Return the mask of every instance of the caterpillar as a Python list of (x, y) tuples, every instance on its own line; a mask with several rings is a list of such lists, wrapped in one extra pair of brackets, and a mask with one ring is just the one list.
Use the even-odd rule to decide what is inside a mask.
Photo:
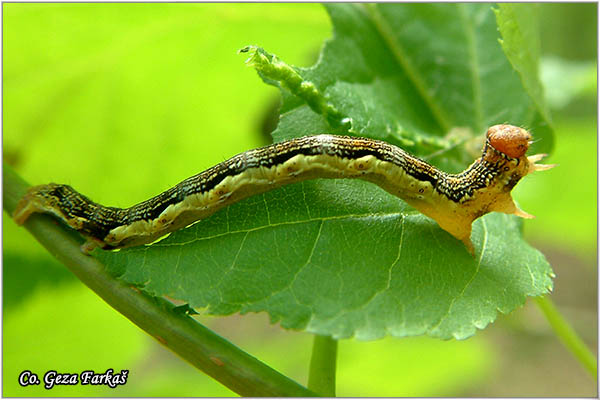
[(32, 213), (50, 213), (88, 239), (81, 247), (86, 254), (98, 247), (109, 250), (148, 244), (169, 233), (187, 226), (214, 213), (219, 209), (253, 195), (262, 193), (287, 184), (315, 178), (359, 178), (376, 184), (391, 194), (399, 197), (425, 215), (435, 220), (439, 226), (464, 243), (469, 252), (475, 253), (470, 237), (472, 221), (492, 211), (516, 215), (525, 218), (534, 218), (516, 206), (510, 192), (521, 178), (532, 172), (551, 168), (555, 165), (536, 164), (545, 154), (526, 156), (532, 136), (526, 129), (502, 123), (488, 128), (482, 155), (460, 174), (446, 173), (401, 149), (386, 142), (365, 138), (324, 134), (294, 139), (243, 152), (179, 183), (175, 186), (152, 198), (128, 208), (107, 207), (94, 202), (67, 185), (53, 183), (31, 187), (19, 202), (13, 214), (14, 221), (22, 225)]

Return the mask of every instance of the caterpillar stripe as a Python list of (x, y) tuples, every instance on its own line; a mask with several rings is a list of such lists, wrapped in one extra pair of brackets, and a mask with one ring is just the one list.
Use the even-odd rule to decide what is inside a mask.
[(472, 221), (494, 210), (527, 218), (533, 217), (519, 209), (513, 201), (510, 192), (522, 177), (534, 171), (549, 169), (554, 165), (535, 164), (546, 155), (525, 156), (532, 137), (525, 129), (509, 125), (497, 125), (489, 128), (481, 157), (476, 160), (463, 172), (456, 174), (446, 173), (386, 142), (364, 138), (324, 134), (299, 138), (244, 152), (183, 181), (172, 188), (150, 199), (128, 208), (107, 207), (94, 202), (67, 185), (53, 183), (30, 188), (18, 204), (13, 216), (18, 225), (24, 223), (32, 213), (51, 213), (87, 238), (81, 250), (88, 252), (95, 248), (116, 249), (150, 243), (165, 235), (209, 216), (221, 208), (253, 195), (265, 192), (280, 186), (309, 179), (322, 178), (358, 178), (373, 182), (433, 219), (445, 230), (464, 243), (472, 254), (473, 246), (470, 239)]

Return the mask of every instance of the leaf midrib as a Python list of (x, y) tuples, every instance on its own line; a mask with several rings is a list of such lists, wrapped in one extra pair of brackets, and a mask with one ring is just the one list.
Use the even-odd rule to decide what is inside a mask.
[(477, 53), (476, 40), (476, 36), (474, 32), (472, 21), (467, 17), (465, 9), (465, 4), (461, 3), (456, 6), (458, 6), (459, 14), (462, 20), (461, 24), (464, 28), (465, 35), (467, 43), (467, 48), (469, 56), (469, 62), (473, 92), (473, 101), (475, 113), (476, 131), (479, 132), (486, 128), (484, 125), (482, 105), (481, 85)]
[(363, 9), (370, 18), (373, 24), (387, 45), (397, 62), (404, 70), (408, 78), (413, 84), (422, 99), (427, 105), (436, 121), (443, 131), (447, 132), (451, 129), (452, 125), (451, 121), (442, 108), (428, 92), (425, 81), (412, 64), (399, 42), (395, 39), (390, 26), (385, 20), (377, 8), (377, 4), (360, 4)]
[[(205, 241), (240, 233), (247, 233), (283, 226), (288, 226), (316, 222), (323, 222), (339, 220), (373, 218), (384, 217), (388, 218), (395, 217), (406, 217), (410, 215), (416, 215), (421, 214), (416, 211), (400, 212), (386, 212), (374, 213), (372, 212), (360, 214), (347, 214), (334, 216), (310, 218), (294, 221), (289, 221), (267, 224), (246, 229), (235, 230), (204, 237), (197, 237), (189, 241), (173, 243), (164, 243), (164, 241), (153, 243), (151, 247), (163, 247), (182, 246), (201, 241)], [(131, 251), (145, 251), (145, 249), (150, 248), (150, 245), (141, 249)], [(187, 229), (192, 229), (191, 227)]]

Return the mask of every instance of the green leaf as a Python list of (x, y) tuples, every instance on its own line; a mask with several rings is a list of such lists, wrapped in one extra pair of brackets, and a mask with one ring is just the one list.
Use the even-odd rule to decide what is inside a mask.
[[(498, 27), (503, 38), (500, 42), (503, 50), (514, 68), (520, 75), (524, 88), (534, 103), (537, 111), (536, 120), (542, 130), (550, 130), (551, 121), (549, 112), (545, 102), (544, 91), (539, 74), (540, 70), (540, 46), (538, 16), (538, 4), (516, 4), (504, 3), (499, 4), (499, 8), (494, 10), (497, 19)], [(545, 147), (547, 153), (552, 147), (553, 143), (551, 135), (544, 136), (548, 142)]]
[[(96, 255), (123, 280), (157, 296), (168, 296), (185, 301), (193, 308), (217, 315), (265, 311), (284, 327), (340, 338), (354, 336), (365, 339), (426, 334), (443, 338), (466, 338), (493, 321), (498, 311), (508, 313), (524, 303), (527, 296), (539, 296), (552, 289), (552, 271), (543, 256), (521, 239), (521, 219), (496, 212), (474, 222), (472, 239), (477, 253), (473, 259), (462, 244), (431, 220), (369, 182), (342, 180), (315, 180), (289, 186), (244, 200), (155, 244), (116, 252), (96, 251)], [(345, 133), (384, 139), (397, 144), (413, 144), (407, 149), (447, 169), (460, 170), (475, 157), (458, 144), (480, 137), (488, 125), (503, 122), (525, 125), (549, 139), (552, 132), (538, 123), (536, 107), (500, 47), (494, 15), (489, 4), (338, 4), (327, 6), (334, 26), (334, 38), (327, 42), (315, 67), (299, 69), (256, 47), (244, 48), (264, 81), (282, 88), (283, 98), (280, 123), (274, 134), (276, 140), (325, 132)]]

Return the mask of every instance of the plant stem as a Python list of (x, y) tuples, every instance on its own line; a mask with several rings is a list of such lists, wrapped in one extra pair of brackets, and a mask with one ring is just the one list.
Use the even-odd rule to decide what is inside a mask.
[(569, 323), (560, 313), (548, 296), (545, 296), (536, 298), (537, 305), (541, 310), (552, 327), (556, 334), (565, 346), (593, 377), (597, 379), (597, 361), (593, 354), (588, 348)]
[[(51, 216), (33, 213), (23, 226), (44, 246), (85, 284), (111, 306), (172, 351), (233, 391), (243, 396), (272, 396), (283, 397), (300, 396), (305, 397), (317, 395), (299, 384), (269, 367), (205, 327), (184, 313), (173, 311), (174, 305), (161, 298), (154, 298), (116, 279), (107, 272), (105, 266), (96, 259), (80, 252), (81, 237), (75, 232), (58, 223)], [(10, 215), (28, 186), (10, 167), (3, 165), (3, 192), (4, 208)]]
[(326, 397), (335, 397), (335, 380), (336, 368), (337, 346), (337, 341), (329, 336), (314, 335), (314, 339), (308, 381), (308, 388), (319, 395)]

